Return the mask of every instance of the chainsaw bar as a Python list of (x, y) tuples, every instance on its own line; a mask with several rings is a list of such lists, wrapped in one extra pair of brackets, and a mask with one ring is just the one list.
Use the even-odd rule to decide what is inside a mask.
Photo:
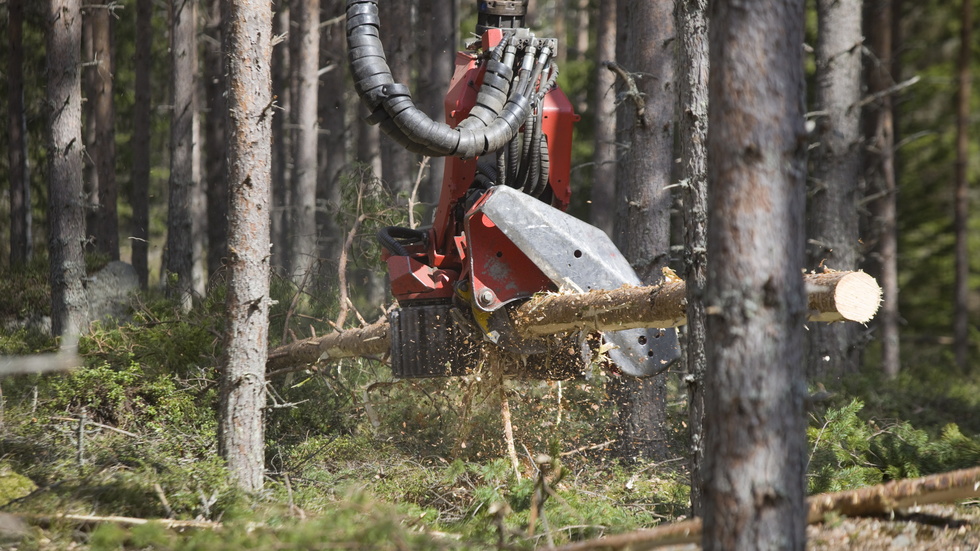
[[(642, 282), (623, 255), (603, 231), (540, 201), (534, 200), (517, 190), (504, 186), (497, 186), (488, 191), (472, 211), (484, 215), (557, 286), (579, 292), (616, 289), (624, 285), (643, 286)], [(651, 328), (603, 332), (603, 339), (615, 346), (608, 353), (611, 360), (626, 374), (639, 377), (653, 376), (664, 371), (681, 356), (676, 332), (673, 328), (663, 329)]]

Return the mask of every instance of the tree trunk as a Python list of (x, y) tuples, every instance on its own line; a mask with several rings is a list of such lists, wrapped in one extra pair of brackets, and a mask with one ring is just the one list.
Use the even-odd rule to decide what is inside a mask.
[(132, 162), (131, 172), (130, 201), (132, 216), (131, 262), (135, 269), (142, 289), (148, 288), (149, 210), (149, 196), (151, 157), (150, 142), (151, 120), (151, 75), (152, 67), (151, 56), (153, 35), (152, 24), (153, 0), (136, 0), (136, 30), (134, 67), (135, 75), (133, 117)]
[(805, 443), (803, 348), (803, 324), (806, 307), (801, 268), (804, 264), (805, 156), (803, 43), (804, 1), (798, 0), (745, 4), (722, 0), (711, 4), (709, 37), (710, 91), (708, 134), (709, 169), (708, 272), (706, 296), (708, 307), (708, 368), (706, 372), (706, 458), (703, 548), (804, 550), (806, 512), (804, 499)]
[[(430, 118), (436, 121), (445, 121), (444, 99), (453, 75), (456, 52), (459, 48), (458, 0), (420, 0), (419, 7), (420, 27), (429, 31), (420, 35), (419, 40), (421, 67), (419, 74), (419, 96), (421, 107)], [(427, 205), (435, 205), (438, 201), (443, 179), (445, 160), (441, 157), (434, 157), (429, 160), (429, 175), (420, 194), (420, 200)], [(429, 207), (426, 212), (431, 212), (435, 207)]]
[[(577, 7), (575, 37), (575, 43), (573, 51), (573, 59), (577, 61), (586, 61), (589, 47), (590, 31), (590, 22), (595, 12), (590, 5), (590, 0), (578, 0)], [(601, 2), (598, 4), (614, 4), (611, 2)], [(611, 60), (611, 56), (606, 58)], [(601, 18), (599, 24), (601, 26)]]
[(195, 226), (194, 213), (194, 194), (199, 181), (198, 174), (199, 168), (195, 158), (196, 122), (197, 117), (194, 80), (197, 70), (196, 37), (196, 2), (192, 0), (171, 0), (171, 57), (173, 92), (170, 144), (171, 153), (167, 225), (166, 266), (168, 295), (178, 300), (186, 311), (190, 309), (195, 286), (194, 275), (195, 252), (194, 235)]
[[(809, 194), (808, 233), (808, 268), (818, 271), (825, 267), (837, 270), (852, 270), (857, 267), (859, 254), (858, 217), (858, 201), (861, 166), (861, 131), (860, 122), (862, 30), (861, 0), (818, 0), (817, 7), (819, 32), (816, 49), (816, 110), (821, 114), (816, 120), (816, 143), (812, 153), (812, 189)], [(807, 360), (807, 375), (813, 378), (838, 380), (859, 370), (861, 355), (859, 328), (851, 324), (815, 325), (806, 333), (809, 344)]]
[[(622, 114), (618, 122), (618, 131), (630, 145), (619, 165), (615, 232), (617, 244), (645, 284), (656, 284), (662, 280), (662, 270), (669, 261), (670, 233), (669, 229), (671, 198), (668, 190), (673, 162), (673, 125), (676, 102), (674, 97), (673, 2), (636, 2), (621, 1), (617, 17), (619, 21), (617, 59), (631, 73), (641, 96), (635, 96), (621, 106)], [(666, 373), (646, 379), (618, 378), (616, 393), (619, 397), (620, 430), (623, 434), (619, 441), (621, 456), (626, 457), (662, 458), (666, 456)]]
[(325, 261), (320, 270), (320, 281), (333, 280), (344, 238), (343, 231), (337, 223), (341, 200), (341, 175), (347, 164), (347, 143), (349, 139), (347, 132), (345, 92), (348, 85), (343, 77), (346, 70), (346, 49), (344, 17), (346, 4), (341, 0), (328, 0), (325, 4), (321, 19), (334, 22), (321, 30), (320, 65), (326, 70), (318, 96), (320, 118), (322, 125), (320, 129), (320, 154), (317, 198), (322, 207), (317, 214), (317, 225), (320, 238), (320, 256)]
[(15, 266), (26, 264), (33, 255), (32, 215), (27, 140), (26, 113), (24, 99), (23, 52), (23, 34), (24, 0), (10, 0), (8, 6), (8, 42), (9, 48), (7, 68), (7, 98), (9, 143), (7, 152), (9, 165), (11, 225), (10, 236), (10, 265)]
[(268, 0), (239, 0), (228, 5), (226, 28), (227, 35), (229, 134), (229, 269), (226, 311), (227, 325), (220, 383), (219, 450), (237, 484), (245, 491), (254, 492), (262, 489), (264, 469), (264, 439), (263, 408), (265, 404), (265, 362), (267, 353), (270, 270), (270, 235), (272, 118), (274, 113), (271, 85), (272, 29), (272, 11)]
[[(900, 356), (897, 249), (897, 193), (894, 158), (893, 102), (890, 94), (885, 93), (869, 107), (870, 126), (868, 134), (869, 195), (878, 198), (871, 203), (873, 256), (877, 259), (877, 275), (883, 289), (883, 305), (878, 320), (882, 350), (881, 359), (882, 371), (891, 378), (897, 376), (900, 368)], [(891, 72), (893, 46), (892, 41), (892, 0), (872, 0), (867, 28), (872, 54), (868, 80), (868, 94), (875, 94), (887, 90), (893, 83)]]
[(317, 107), (320, 31), (319, 24), (320, 0), (293, 0), (290, 10), (291, 15), (290, 40), (292, 48), (290, 57), (293, 87), (291, 116), (293, 160), (290, 225), (286, 232), (291, 242), (291, 252), (289, 266), (293, 281), (298, 284), (307, 280), (316, 266), (318, 248), (316, 222), (317, 153), (318, 131)]
[(273, 118), (273, 149), (272, 153), (273, 189), (272, 233), (273, 253), (272, 265), (288, 274), (291, 246), (287, 235), (290, 213), (289, 206), (291, 202), (290, 196), (291, 138), (287, 123), (291, 117), (290, 52), (288, 37), (289, 30), (290, 12), (287, 0), (274, 0), (274, 34), (280, 42), (273, 48), (272, 84), (276, 112)]
[(703, 421), (705, 404), (704, 377), (706, 367), (704, 290), (706, 285), (707, 209), (707, 154), (706, 150), (708, 107), (708, 35), (707, 0), (681, 0), (677, 6), (679, 44), (678, 79), (680, 101), (678, 133), (681, 151), (680, 160), (680, 180), (685, 183), (683, 190), (685, 237), (684, 275), (687, 285), (687, 316), (686, 349), (689, 433), (691, 438), (690, 463), (692, 514), (700, 516), (703, 510), (702, 473), (705, 460)]
[[(414, 49), (413, 0), (404, 0), (396, 2), (390, 2), (380, 7), (381, 29), (385, 53), (395, 82), (404, 84), (412, 88)], [(406, 205), (408, 195), (411, 191), (417, 171), (414, 161), (416, 156), (390, 138), (384, 137), (380, 143), (380, 150), (382, 169), (382, 177), (392, 195), (399, 198), (399, 205)]]
[(954, 228), (956, 237), (955, 252), (954, 348), (957, 365), (964, 372), (968, 369), (970, 344), (969, 331), (970, 258), (969, 249), (969, 145), (971, 78), (972, 27), (973, 23), (972, 0), (962, 0), (961, 5), (961, 18), (960, 48), (958, 64), (957, 119), (957, 147)]
[(595, 99), (593, 103), (595, 145), (593, 179), (591, 192), (590, 223), (612, 237), (614, 229), (616, 194), (616, 170), (617, 166), (615, 74), (604, 67), (604, 63), (615, 59), (617, 37), (616, 28), (616, 2), (604, 1), (599, 3), (597, 27), (597, 39), (595, 52), (596, 76)]
[(226, 128), (227, 105), (225, 98), (225, 64), (222, 55), (222, 17), (221, 0), (207, 0), (205, 7), (206, 13), (205, 34), (207, 38), (204, 48), (205, 91), (207, 104), (205, 127), (206, 156), (205, 165), (207, 204), (207, 268), (209, 278), (219, 271), (227, 254), (227, 235), (228, 189), (226, 177)]
[(52, 333), (62, 337), (62, 347), (69, 348), (75, 347), (85, 319), (86, 301), (83, 280), (85, 273), (82, 245), (85, 233), (85, 220), (83, 211), (81, 109), (81, 44), (82, 22), (79, 0), (50, 0), (46, 5), (46, 46), (47, 68), (46, 99), (48, 112), (48, 210), (50, 281), (52, 292)]
[(90, 21), (91, 39), (91, 57), (89, 61), (86, 98), (94, 140), (88, 143), (86, 150), (94, 165), (94, 183), (93, 190), (90, 232), (93, 237), (96, 250), (109, 256), (111, 260), (119, 260), (117, 200), (117, 188), (115, 176), (115, 122), (113, 73), (114, 68), (111, 39), (111, 19), (107, 0), (101, 0), (86, 10), (86, 18)]

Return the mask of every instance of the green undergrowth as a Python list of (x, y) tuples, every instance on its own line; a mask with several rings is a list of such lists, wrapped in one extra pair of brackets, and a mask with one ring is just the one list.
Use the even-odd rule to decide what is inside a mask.
[[(616, 418), (609, 377), (598, 370), (585, 379), (561, 382), (501, 381), (487, 369), (447, 379), (394, 380), (383, 362), (361, 358), (272, 376), (267, 387), (265, 491), (245, 496), (234, 489), (217, 451), (218, 370), (223, 336), (223, 291), (218, 285), (189, 312), (154, 294), (136, 296), (131, 317), (125, 322), (96, 324), (79, 344), (85, 367), (63, 374), (6, 377), (1, 380), (0, 511), (28, 514), (60, 513), (210, 521), (222, 526), (178, 531), (151, 525), (130, 527), (108, 523), (82, 530), (68, 521), (32, 531), (18, 548), (167, 549), (458, 549), (539, 548), (676, 520), (688, 514), (689, 494), (686, 470), (685, 384), (673, 376), (669, 385), (670, 461), (626, 462), (615, 458)], [(857, 376), (810, 413), (808, 490), (831, 491), (980, 464), (980, 440), (974, 415), (980, 412), (980, 385), (974, 378), (912, 368), (894, 381)], [(335, 314), (335, 305), (313, 298), (293, 300), (298, 286), (278, 277), (274, 283), (274, 343), (310, 325)], [(21, 354), (53, 349), (54, 341), (23, 326), (0, 330), (0, 353)], [(516, 445), (516, 467), (505, 447), (502, 398), (506, 402)]]

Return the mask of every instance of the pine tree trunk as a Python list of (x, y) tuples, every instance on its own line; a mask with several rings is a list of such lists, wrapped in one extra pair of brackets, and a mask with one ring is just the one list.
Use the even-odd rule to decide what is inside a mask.
[(268, 0), (240, 0), (229, 4), (226, 20), (228, 73), (228, 152), (230, 200), (229, 211), (229, 269), (226, 311), (227, 325), (221, 375), (221, 395), (219, 415), (219, 450), (238, 486), (246, 491), (254, 492), (262, 489), (264, 470), (264, 439), (263, 408), (265, 404), (265, 361), (267, 352), (270, 270), (270, 235), (272, 118), (274, 114), (271, 85), (272, 29), (272, 12)]
[(190, 310), (195, 285), (194, 276), (195, 249), (194, 240), (194, 195), (198, 182), (197, 174), (199, 170), (194, 153), (196, 134), (196, 90), (194, 81), (197, 70), (196, 37), (196, 2), (192, 0), (171, 0), (171, 58), (173, 93), (170, 138), (171, 149), (166, 249), (165, 253), (168, 295), (179, 301), (185, 310)]
[[(318, 97), (320, 123), (320, 154), (317, 198), (324, 208), (317, 213), (317, 225), (320, 238), (320, 255), (324, 262), (320, 270), (320, 282), (333, 281), (345, 234), (337, 222), (341, 199), (341, 176), (347, 164), (347, 143), (349, 139), (347, 125), (345, 96), (347, 84), (343, 77), (346, 65), (345, 19), (341, 18), (334, 23), (323, 27), (321, 34), (320, 65), (328, 71), (323, 78)], [(345, 14), (345, 2), (341, 0), (326, 0), (321, 19), (331, 22)]]
[[(380, 5), (381, 31), (386, 57), (395, 82), (404, 84), (413, 89), (414, 30), (413, 19), (414, 0), (402, 0)], [(402, 196), (399, 200), (400, 205), (406, 204), (408, 196), (416, 179), (417, 167), (415, 163), (416, 156), (391, 139), (384, 137), (380, 142), (382, 177), (391, 193), (396, 197)]]
[[(874, 256), (877, 260), (877, 277), (883, 289), (883, 301), (878, 320), (882, 350), (881, 365), (885, 375), (896, 377), (900, 368), (900, 356), (897, 249), (897, 192), (894, 161), (894, 145), (893, 104), (891, 95), (886, 93), (869, 108), (871, 122), (868, 132), (869, 152), (868, 159), (869, 171), (869, 195), (879, 197), (870, 204), (872, 215), (872, 233), (871, 240), (875, 245)], [(872, 0), (870, 9), (871, 13), (867, 27), (873, 57), (868, 78), (868, 93), (873, 94), (884, 91), (893, 84), (891, 69), (893, 48), (892, 39), (893, 19), (892, 0)]]
[(291, 151), (291, 134), (287, 129), (291, 116), (290, 53), (288, 37), (289, 32), (290, 10), (287, 0), (274, 0), (274, 35), (283, 41), (275, 45), (273, 51), (272, 82), (276, 112), (273, 120), (272, 183), (273, 187), (272, 236), (273, 265), (284, 273), (288, 273), (291, 254), (291, 243), (287, 236), (290, 221), (291, 187), (290, 183)]
[(805, 156), (803, 43), (804, 0), (744, 4), (721, 0), (711, 4), (709, 39), (710, 61), (708, 143), (709, 169), (708, 273), (706, 301), (712, 314), (708, 316), (708, 368), (706, 374), (706, 453), (703, 549), (804, 549), (806, 516), (804, 497), (805, 439), (803, 353), (803, 324), (806, 305), (801, 268), (804, 264)]
[(595, 147), (592, 189), (591, 190), (590, 223), (612, 237), (614, 229), (616, 190), (617, 145), (616, 140), (616, 103), (615, 74), (604, 67), (604, 63), (615, 59), (617, 35), (616, 28), (616, 2), (604, 1), (599, 3), (595, 54), (596, 76), (595, 98), (593, 102)]
[(227, 235), (228, 189), (226, 177), (226, 131), (227, 103), (225, 99), (226, 84), (225, 79), (225, 65), (222, 55), (222, 15), (221, 0), (207, 0), (205, 33), (207, 40), (204, 46), (204, 72), (207, 107), (205, 125), (205, 173), (207, 201), (207, 267), (209, 278), (219, 271), (227, 254)]
[[(859, 102), (861, 98), (862, 21), (860, 0), (818, 0), (817, 8), (819, 32), (816, 49), (816, 110), (822, 114), (816, 120), (816, 143), (811, 153), (813, 172), (811, 180), (813, 188), (809, 194), (808, 233), (808, 266), (812, 271), (827, 268), (835, 270), (852, 270), (857, 267), (859, 254), (858, 217), (858, 200), (861, 165), (861, 135)], [(809, 377), (839, 379), (859, 370), (861, 355), (858, 327), (851, 324), (815, 325), (806, 333), (808, 342), (807, 373)]]
[(80, 10), (80, 0), (50, 0), (46, 5), (46, 46), (47, 68), (46, 99), (48, 111), (48, 249), (52, 295), (52, 333), (61, 336), (63, 347), (71, 348), (76, 344), (86, 316), (86, 298), (83, 283), (85, 272), (82, 245), (85, 234), (82, 176), (81, 52), (82, 20)]
[(684, 277), (687, 284), (687, 317), (686, 348), (688, 404), (688, 422), (691, 441), (690, 464), (692, 513), (700, 517), (703, 508), (702, 473), (705, 459), (703, 422), (705, 404), (704, 381), (706, 362), (704, 290), (706, 285), (707, 179), (708, 59), (708, 35), (707, 0), (680, 0), (677, 7), (679, 44), (678, 79), (680, 98), (680, 119), (678, 140), (681, 149), (680, 180), (685, 183), (683, 194), (685, 234), (685, 252)]
[(95, 209), (93, 213), (94, 219), (91, 230), (94, 237), (96, 250), (108, 255), (111, 260), (119, 260), (119, 234), (117, 208), (117, 188), (115, 174), (116, 149), (115, 144), (114, 69), (111, 35), (111, 20), (107, 0), (102, 0), (87, 10), (86, 17), (91, 20), (92, 65), (88, 68), (91, 86), (88, 91), (87, 100), (90, 104), (90, 114), (93, 119), (94, 140), (86, 149), (93, 162), (96, 175), (96, 195), (92, 198)]
[(129, 199), (132, 210), (131, 262), (135, 269), (142, 289), (148, 288), (149, 268), (148, 264), (149, 236), (149, 193), (151, 158), (150, 142), (151, 120), (151, 72), (152, 68), (151, 53), (153, 36), (152, 23), (153, 0), (136, 0), (136, 32), (134, 69), (135, 75), (133, 117), (132, 159), (130, 193)]
[(317, 108), (320, 31), (319, 26), (320, 0), (293, 0), (290, 10), (291, 16), (290, 38), (292, 49), (290, 56), (293, 87), (291, 122), (293, 138), (293, 160), (290, 225), (287, 230), (291, 244), (290, 273), (294, 282), (298, 284), (307, 280), (316, 266), (317, 257), (316, 196), (318, 124)]
[[(669, 259), (671, 198), (668, 190), (673, 166), (673, 125), (676, 102), (674, 94), (673, 2), (657, 2), (645, 3), (621, 2), (617, 16), (619, 24), (617, 57), (621, 66), (630, 72), (642, 97), (634, 97), (620, 106), (622, 115), (617, 124), (620, 135), (624, 137), (629, 148), (618, 165), (615, 242), (646, 285), (658, 284)], [(666, 456), (666, 373), (646, 379), (620, 378), (616, 390), (620, 407), (620, 451), (623, 457), (661, 458)]]
[(954, 348), (957, 365), (962, 371), (968, 370), (970, 344), (969, 331), (970, 265), (969, 242), (969, 161), (970, 157), (969, 144), (971, 83), (971, 50), (974, 46), (972, 35), (973, 15), (972, 0), (962, 0), (960, 22), (961, 26), (958, 68), (957, 115), (957, 147), (954, 228), (956, 237), (955, 252)]
[[(419, 35), (419, 44), (421, 67), (419, 73), (419, 95), (421, 107), (432, 120), (445, 121), (444, 99), (453, 75), (456, 52), (460, 47), (459, 43), (458, 0), (420, 0), (419, 5), (420, 27), (428, 31)], [(435, 205), (438, 201), (442, 184), (445, 162), (443, 157), (434, 157), (429, 160), (429, 174), (419, 194), (420, 200), (428, 205)], [(427, 211), (435, 210), (432, 206)]]
[(10, 229), (10, 265), (15, 266), (26, 264), (33, 256), (32, 218), (30, 180), (28, 169), (28, 160), (26, 115), (24, 99), (23, 52), (23, 32), (24, 0), (10, 0), (8, 4), (8, 42), (9, 50), (7, 64), (7, 107), (8, 111), (7, 124), (9, 139), (8, 152), (10, 191), (11, 224)]

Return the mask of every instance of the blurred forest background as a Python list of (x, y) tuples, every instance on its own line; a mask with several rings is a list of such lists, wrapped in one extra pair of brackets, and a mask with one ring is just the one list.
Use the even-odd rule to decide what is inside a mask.
[[(0, 381), (1, 464), (9, 476), (0, 497), (10, 510), (77, 510), (96, 513), (207, 519), (249, 517), (214, 452), (216, 377), (222, 335), (223, 261), (228, 254), (221, 14), (220, 0), (88, 0), (83, 7), (82, 69), (86, 262), (90, 274), (119, 259), (134, 266), (141, 289), (126, 317), (90, 324), (79, 345), (88, 368), (63, 376), (17, 376)], [(811, 407), (809, 491), (835, 490), (980, 463), (980, 241), (980, 216), (976, 211), (980, 41), (970, 37), (970, 3), (865, 0), (858, 52), (860, 100), (847, 108), (861, 132), (846, 148), (858, 168), (849, 182), (811, 179), (807, 195), (817, 203), (826, 186), (847, 186), (850, 200), (838, 217), (858, 224), (849, 259), (810, 233), (807, 269), (864, 269), (879, 279), (885, 291), (882, 313), (866, 326), (848, 328), (833, 358), (811, 345), (807, 370), (817, 404)], [(387, 502), (397, 514), (492, 545), (507, 526), (533, 527), (522, 544), (534, 546), (535, 482), (546, 477), (531, 458), (540, 452), (565, 462), (568, 479), (550, 520), (561, 542), (687, 515), (690, 498), (683, 458), (689, 445), (683, 368), (669, 374), (666, 426), (670, 453), (635, 469), (611, 455), (619, 421), (605, 374), (574, 382), (507, 383), (527, 473), (513, 473), (503, 457), (498, 405), (480, 377), (433, 381), (394, 382), (381, 360), (368, 358), (270, 375), (266, 441), (271, 514), (287, 518), (348, 503), (337, 517), (373, 527), (386, 515), (372, 500)], [(377, 319), (390, 301), (374, 235), (379, 226), (426, 223), (441, 184), (441, 160), (416, 158), (366, 124), (346, 67), (344, 4), (342, 0), (275, 0), (273, 67), (273, 299), (270, 338), (272, 346)], [(44, 1), (4, 0), (0, 9), (7, 35), (0, 43), (4, 92), (0, 102), (9, 130), (0, 134), (0, 216), (11, 223), (0, 225), (0, 352), (23, 355), (57, 349), (45, 320), (52, 316), (47, 263), (49, 205)], [(538, 35), (561, 38), (559, 83), (581, 116), (574, 139), (571, 213), (610, 231), (615, 177), (600, 170), (617, 159), (599, 156), (625, 88), (602, 62), (618, 61), (596, 45), (613, 11), (596, 0), (531, 0), (529, 24)], [(454, 55), (474, 34), (476, 5), (466, 0), (381, 1), (388, 63), (433, 118), (439, 117)], [(806, 53), (812, 175), (820, 173), (819, 138), (826, 109), (818, 101), (821, 29), (816, 1), (808, 4)], [(685, 274), (683, 182), (673, 175), (671, 266)], [(357, 538), (418, 537), (402, 523)], [(103, 530), (105, 541), (130, 541), (135, 536)], [(355, 538), (340, 530), (328, 538)]]

